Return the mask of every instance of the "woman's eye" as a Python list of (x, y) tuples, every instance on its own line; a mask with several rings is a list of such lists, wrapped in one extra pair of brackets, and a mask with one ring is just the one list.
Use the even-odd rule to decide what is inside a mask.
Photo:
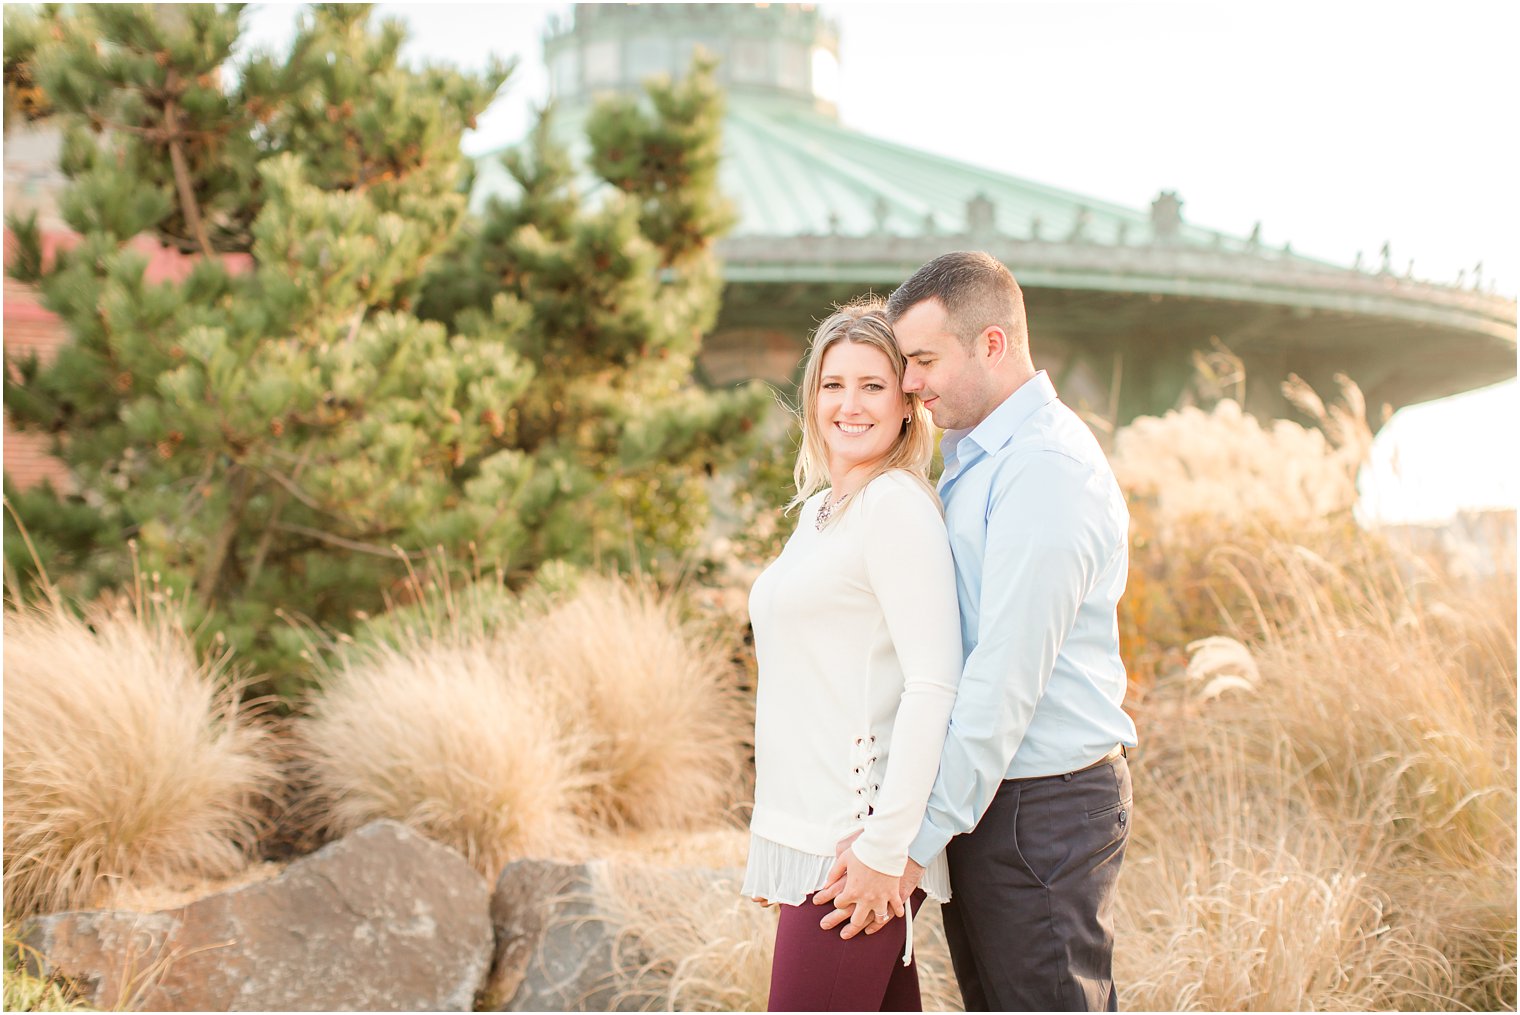
[(823, 388), (826, 390), (833, 390), (843, 387), (839, 382), (830, 381), (823, 384)]
[(872, 382), (874, 383), (869, 383), (865, 386), (867, 390), (873, 392), (885, 390), (882, 384)]

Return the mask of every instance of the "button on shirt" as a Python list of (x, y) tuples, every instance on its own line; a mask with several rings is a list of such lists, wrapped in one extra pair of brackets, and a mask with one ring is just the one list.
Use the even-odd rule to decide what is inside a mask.
[(953, 836), (973, 830), (1003, 780), (1064, 774), (1098, 761), (1117, 744), (1136, 746), (1135, 724), (1121, 708), (1127, 680), (1119, 652), (1116, 608), (1128, 575), (1128, 510), (1107, 460), (1088, 427), (1060, 401), (1046, 373), (1041, 370), (972, 430), (946, 432), (941, 444), (945, 466), (939, 484), (953, 554), (965, 662), (938, 773), (923, 823), (908, 853), (920, 864), (940, 851)]

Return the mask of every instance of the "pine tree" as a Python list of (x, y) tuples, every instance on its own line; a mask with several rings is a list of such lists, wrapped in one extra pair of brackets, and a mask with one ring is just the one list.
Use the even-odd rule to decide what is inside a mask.
[(58, 17), (58, 4), (47, 4), (38, 12), (17, 6), (7, 6), (4, 11), (4, 122), (7, 133), (16, 122), (42, 120), (52, 112), (47, 99), (35, 80), (35, 53), (40, 46), (45, 44)]
[[(6, 81), (68, 125), (62, 169), (73, 180), (60, 209), (79, 241), (45, 264), (35, 223), (10, 222), (20, 248), (12, 273), (39, 286), (44, 304), (66, 322), (72, 340), (52, 364), (8, 362), (6, 404), (16, 424), (52, 431), (77, 492), (5, 490), (52, 575), (83, 596), (131, 577), (131, 551), (220, 636), (265, 671), (289, 678), (302, 639), (279, 614), (340, 631), (382, 608), (420, 559), (500, 567), (515, 583), (551, 561), (679, 565), (688, 558), (708, 517), (710, 476), (758, 451), (753, 426), (770, 398), (761, 387), (705, 393), (690, 378), (702, 334), (715, 320), (721, 284), (712, 244), (732, 218), (716, 187), (721, 106), (709, 64), (683, 82), (653, 84), (645, 101), (605, 104), (588, 120), (592, 164), (578, 173), (542, 123), (528, 145), (507, 160), (522, 194), (467, 223), (459, 137), (508, 74), (506, 66), (476, 76), (401, 65), (399, 24), (370, 25), (367, 7), (320, 5), (304, 16), (289, 55), (258, 54), (232, 65), (240, 8), (86, 6), (46, 12), (7, 54)], [(192, 265), (182, 279), (146, 282), (142, 236), (184, 253)], [(7, 562), (14, 574), (31, 567), (8, 515)], [(588, 201), (579, 186), (591, 172), (598, 192)]]
[[(317, 6), (304, 15), (288, 56), (259, 54), (233, 67), (241, 13), (237, 5), (82, 6), (54, 15), (54, 29), (16, 59), (66, 127), (62, 168), (72, 181), (59, 207), (78, 243), (45, 265), (35, 223), (11, 222), (20, 248), (14, 274), (39, 286), (43, 304), (64, 320), (71, 338), (52, 364), (7, 362), (6, 405), (15, 423), (52, 431), (79, 491), (66, 499), (50, 489), (5, 494), (56, 578), (73, 570), (85, 594), (128, 573), (128, 547), (232, 644), (264, 667), (283, 667), (298, 640), (278, 611), (341, 629), (384, 606), (384, 595), (429, 548), (441, 547), (455, 559), (505, 559), (524, 538), (511, 506), (528, 479), (522, 454), (497, 442), (503, 414), (529, 387), (533, 369), (499, 337), (462, 336), (412, 313), (423, 268), (452, 241), (464, 217), (460, 133), (487, 104), (510, 70), (498, 64), (479, 76), (402, 64), (400, 23), (371, 26), (367, 6)], [(182, 280), (147, 282), (140, 235), (189, 254), (192, 265)], [(7, 516), (7, 564), (24, 567), (20, 543)]]
[(504, 421), (500, 441), (517, 451), (530, 478), (518, 506), (529, 538), (514, 553), (513, 566), (527, 571), (550, 559), (652, 566), (678, 565), (692, 552), (710, 516), (710, 477), (761, 452), (755, 426), (771, 399), (759, 383), (728, 391), (705, 391), (691, 380), (702, 336), (716, 320), (722, 286), (714, 243), (732, 223), (732, 212), (717, 187), (723, 105), (710, 61), (699, 61), (684, 81), (653, 80), (643, 100), (618, 99), (601, 102), (585, 123), (591, 155), (579, 173), (555, 138), (554, 110), (545, 110), (528, 142), (503, 158), (520, 191), (512, 200), (495, 198), (452, 253), (436, 263), (420, 304), (421, 311), (474, 336), (505, 335), (514, 352), (533, 367), (535, 379)]

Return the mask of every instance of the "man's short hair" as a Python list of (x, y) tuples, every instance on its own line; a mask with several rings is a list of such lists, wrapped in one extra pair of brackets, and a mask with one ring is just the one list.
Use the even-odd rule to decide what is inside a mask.
[(985, 252), (959, 251), (943, 254), (929, 261), (892, 292), (887, 302), (887, 316), (893, 323), (915, 305), (936, 298), (946, 307), (951, 329), (967, 347), (987, 328), (995, 325), (1003, 330), (1011, 343), (1027, 344), (1028, 334), (1022, 291), (1010, 271), (997, 259)]

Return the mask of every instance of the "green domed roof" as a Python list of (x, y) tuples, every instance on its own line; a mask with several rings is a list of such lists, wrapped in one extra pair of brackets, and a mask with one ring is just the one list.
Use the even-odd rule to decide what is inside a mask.
[[(724, 325), (750, 331), (789, 307), (800, 333), (826, 302), (868, 289), (888, 290), (930, 258), (954, 249), (986, 249), (1007, 264), (1025, 288), (1048, 346), (1078, 350), (1091, 361), (1129, 350), (1128, 382), (1134, 390), (1135, 355), (1169, 363), (1170, 376), (1121, 404), (1121, 416), (1166, 406), (1191, 368), (1190, 349), (1207, 348), (1215, 335), (1278, 380), (1290, 370), (1323, 385), (1334, 370), (1353, 373), (1372, 401), (1403, 405), (1515, 376), (1516, 301), (1483, 292), (1396, 276), (1385, 253), (1377, 265), (1338, 265), (1188, 223), (1178, 194), (1163, 192), (1145, 209), (1131, 208), (865, 135), (841, 124), (823, 88), (837, 53), (837, 31), (809, 5), (578, 5), (571, 24), (552, 27), (545, 44), (558, 106), (554, 132), (578, 156), (585, 155), (584, 118), (598, 94), (635, 89), (639, 73), (684, 71), (698, 45), (720, 56), (719, 75), (727, 90), (720, 185), (736, 206), (739, 222), (719, 246), (727, 284)], [(473, 208), (517, 187), (493, 153), (478, 158)], [(588, 173), (582, 191), (594, 201), (600, 184)]]

